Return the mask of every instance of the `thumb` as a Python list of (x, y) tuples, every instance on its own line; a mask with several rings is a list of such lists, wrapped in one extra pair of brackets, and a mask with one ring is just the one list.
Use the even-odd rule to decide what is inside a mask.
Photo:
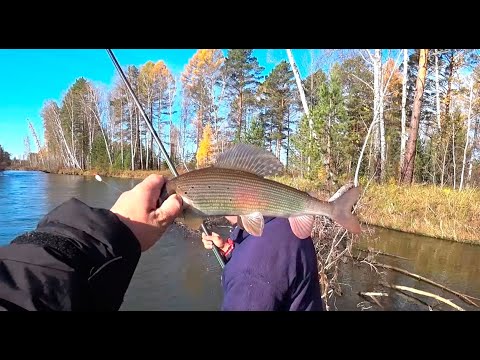
[(182, 206), (182, 198), (176, 194), (172, 194), (167, 198), (155, 212), (160, 217), (164, 217), (168, 221), (172, 221), (180, 215)]

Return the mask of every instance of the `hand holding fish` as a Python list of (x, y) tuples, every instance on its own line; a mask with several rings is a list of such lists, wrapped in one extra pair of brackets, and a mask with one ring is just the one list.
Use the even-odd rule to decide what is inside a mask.
[(128, 226), (137, 238), (140, 244), (142, 252), (147, 250), (155, 244), (157, 240), (161, 237), (168, 227), (181, 212), (182, 200), (180, 196), (174, 194), (170, 196), (163, 202), (159, 200), (161, 190), (165, 182), (164, 176), (159, 175), (150, 175), (140, 183), (130, 190), (122, 193), (110, 210), (118, 216), (120, 220)]

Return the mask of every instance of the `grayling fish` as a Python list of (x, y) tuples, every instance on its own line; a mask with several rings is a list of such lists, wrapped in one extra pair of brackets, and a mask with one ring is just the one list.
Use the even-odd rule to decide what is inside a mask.
[(283, 164), (270, 152), (247, 144), (238, 144), (219, 155), (214, 165), (210, 167), (190, 171), (168, 181), (164, 189), (163, 197), (176, 193), (182, 197), (184, 205), (183, 215), (180, 221), (197, 231), (205, 217), (216, 216), (238, 216), (238, 224), (249, 233), (255, 236), (261, 236), (264, 226), (264, 216), (288, 218), (293, 232), (299, 238), (304, 239), (311, 235), (315, 215), (327, 216), (352, 233), (360, 233), (361, 229), (358, 220), (351, 212), (353, 206), (358, 200), (360, 193), (360, 188), (356, 187), (350, 189), (332, 202), (322, 201), (304, 192), (264, 177), (279, 174), (283, 169)]

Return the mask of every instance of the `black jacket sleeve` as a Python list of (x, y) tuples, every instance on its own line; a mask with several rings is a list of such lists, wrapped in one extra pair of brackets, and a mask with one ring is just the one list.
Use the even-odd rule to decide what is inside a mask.
[(113, 213), (106, 209), (92, 208), (77, 199), (72, 198), (51, 211), (38, 224), (37, 228), (16, 238), (9, 244), (0, 248), (0, 310), (65, 311), (115, 311), (119, 309), (140, 257), (141, 252), (139, 242), (129, 228)]

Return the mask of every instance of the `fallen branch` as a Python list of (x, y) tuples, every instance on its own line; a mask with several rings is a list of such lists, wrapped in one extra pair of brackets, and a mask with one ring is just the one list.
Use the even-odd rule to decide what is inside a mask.
[(374, 297), (375, 296), (388, 296), (388, 293), (374, 292), (359, 292), (359, 295), (366, 296)]
[(396, 289), (399, 295), (406, 297), (407, 299), (411, 299), (423, 305), (428, 307), (431, 312), (433, 309), (433, 307), (431, 305), (424, 301), (416, 297), (398, 289)]
[(394, 285), (388, 285), (388, 287), (395, 289), (407, 291), (426, 296), (431, 297), (435, 299), (443, 302), (460, 311), (465, 311), (464, 309), (450, 301), (446, 299), (435, 294), (434, 294), (424, 291), (412, 288), (406, 286)]
[(384, 308), (380, 303), (375, 296), (388, 296), (388, 294), (387, 293), (369, 292), (359, 292), (358, 294), (363, 297), (367, 299), (370, 298), (380, 307), (383, 309)]
[(478, 308), (479, 306), (474, 302), (467, 297), (467, 295), (458, 292), (447, 287), (422, 276), (415, 274), (403, 269), (396, 267), (384, 264), (373, 262), (373, 265), (398, 272), (409, 276), (414, 278), (425, 282), (440, 288), (453, 294), (457, 296), (467, 303), (472, 305)]

